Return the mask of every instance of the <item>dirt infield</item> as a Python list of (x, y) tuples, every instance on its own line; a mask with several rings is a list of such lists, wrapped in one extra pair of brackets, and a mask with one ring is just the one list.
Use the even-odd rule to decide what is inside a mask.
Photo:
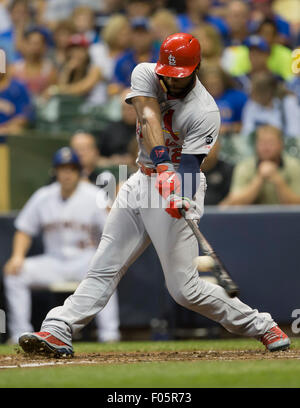
[(176, 351), (172, 352), (168, 351), (136, 352), (114, 352), (92, 353), (78, 353), (72, 358), (56, 358), (44, 357), (37, 355), (26, 354), (19, 350), (17, 350), (15, 355), (0, 355), (0, 369), (37, 367), (62, 365), (80, 365), (126, 364), (152, 362), (189, 361), (233, 361), (256, 360), (275, 360), (282, 359), (289, 360), (300, 359), (300, 350), (291, 350), (271, 353), (263, 350), (217, 350), (195, 351)]

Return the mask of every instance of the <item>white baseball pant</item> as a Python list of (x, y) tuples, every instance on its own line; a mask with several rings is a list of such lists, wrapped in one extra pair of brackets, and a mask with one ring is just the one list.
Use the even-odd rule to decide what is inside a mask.
[[(65, 282), (80, 282), (86, 273), (91, 259), (95, 252), (88, 250), (81, 253), (81, 255), (71, 260), (62, 260), (50, 255), (45, 254), (29, 257), (25, 259), (22, 269), (18, 275), (10, 275), (4, 276), (4, 281), (8, 310), (8, 325), (11, 341), (17, 343), (21, 333), (34, 331), (31, 322), (31, 288), (46, 288), (50, 285)], [(98, 341), (114, 341), (120, 339), (119, 324), (119, 310), (117, 293), (115, 292), (103, 310), (96, 315), (96, 321)]]
[[(198, 254), (198, 242), (184, 219), (174, 219), (161, 208), (146, 207), (144, 202), (156, 202), (161, 197), (151, 181), (155, 177), (149, 177), (138, 171), (123, 184), (107, 220), (98, 249), (92, 260), (88, 274), (73, 294), (66, 300), (63, 306), (52, 309), (47, 315), (42, 325), (42, 331), (48, 331), (71, 346), (72, 334), (80, 330), (104, 307), (115, 290), (121, 278), (129, 267), (152, 241), (160, 260), (168, 290), (172, 297), (181, 305), (187, 308), (218, 322), (231, 333), (259, 338), (269, 329), (276, 325), (269, 313), (261, 313), (245, 304), (237, 298), (230, 298), (222, 287), (199, 278), (198, 270), (193, 266), (192, 261)], [(202, 172), (199, 187), (195, 199), (197, 206), (195, 211), (189, 210), (190, 216), (199, 220), (203, 212), (203, 204), (206, 185), (205, 177)]]

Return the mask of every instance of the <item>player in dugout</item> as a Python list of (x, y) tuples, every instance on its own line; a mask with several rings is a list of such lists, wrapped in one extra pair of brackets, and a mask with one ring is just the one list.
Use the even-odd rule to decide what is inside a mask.
[[(4, 283), (8, 309), (8, 325), (10, 337), (10, 343), (17, 343), (20, 336), (23, 332), (32, 330), (31, 317), (31, 287), (47, 288), (52, 284), (56, 284), (64, 282), (80, 282), (88, 271), (89, 263), (94, 254), (107, 217), (104, 193), (97, 187), (81, 179), (81, 164), (75, 151), (68, 147), (63, 147), (56, 152), (53, 158), (53, 165), (56, 176), (56, 182), (37, 190), (25, 205), (16, 219), (15, 224), (16, 230), (13, 241), (13, 247), (11, 256), (4, 266)], [(102, 312), (97, 314), (96, 319), (98, 341), (120, 341), (118, 301), (117, 296), (115, 292)], [(44, 254), (26, 257), (34, 236), (38, 235), (41, 231), (44, 247)], [(104, 205), (99, 208), (100, 201)]]

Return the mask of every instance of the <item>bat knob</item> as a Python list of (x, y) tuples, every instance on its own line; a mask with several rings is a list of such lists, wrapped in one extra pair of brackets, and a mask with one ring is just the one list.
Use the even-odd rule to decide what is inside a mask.
[(229, 297), (233, 298), (238, 296), (239, 292), (239, 289), (237, 285), (230, 279), (226, 277), (221, 277), (219, 283), (220, 281), (220, 284), (225, 290)]
[(234, 284), (233, 283), (229, 283), (225, 289), (227, 293), (229, 296), (229, 297), (233, 298), (238, 296), (239, 292), (239, 288)]

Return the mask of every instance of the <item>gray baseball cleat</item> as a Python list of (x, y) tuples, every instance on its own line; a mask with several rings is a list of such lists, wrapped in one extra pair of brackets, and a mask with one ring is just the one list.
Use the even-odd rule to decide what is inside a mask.
[(48, 332), (37, 332), (33, 333), (24, 333), (19, 339), (19, 344), (26, 353), (38, 354), (50, 357), (71, 357), (74, 355), (73, 348), (60, 340)]

